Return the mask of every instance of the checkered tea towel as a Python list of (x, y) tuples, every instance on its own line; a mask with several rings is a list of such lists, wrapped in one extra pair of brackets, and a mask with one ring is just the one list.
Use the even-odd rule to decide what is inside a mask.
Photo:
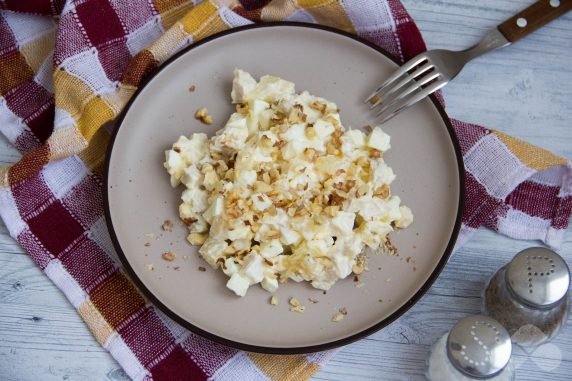
[[(102, 208), (102, 176), (105, 150), (110, 137), (103, 124), (115, 118), (142, 80), (175, 52), (213, 33), (253, 22), (283, 20), (319, 23), (349, 31), (380, 45), (403, 61), (424, 50), (425, 46), (417, 28), (398, 0), (256, 0), (228, 1), (149, 0), (145, 1), (113, 0), (0, 0), (0, 130), (24, 156), (17, 164), (0, 170), (0, 213), (11, 234), (69, 299), (103, 347), (107, 349), (133, 380), (306, 380), (332, 356), (333, 352), (291, 356), (276, 356), (247, 353), (215, 344), (189, 332), (170, 320), (146, 300), (126, 276), (116, 256), (107, 231)], [(466, 209), (459, 245), (482, 225), (512, 237), (539, 240), (556, 247), (562, 240), (572, 209), (572, 164), (565, 159), (496, 131), (457, 121), (453, 122), (462, 145), (467, 175)]]

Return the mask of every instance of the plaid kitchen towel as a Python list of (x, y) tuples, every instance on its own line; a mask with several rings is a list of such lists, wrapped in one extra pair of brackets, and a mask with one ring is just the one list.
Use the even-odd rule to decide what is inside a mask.
[[(102, 125), (115, 118), (142, 80), (175, 52), (213, 33), (253, 22), (285, 20), (321, 23), (355, 33), (387, 49), (403, 61), (426, 49), (417, 27), (398, 0), (258, 0), (222, 1), (154, 0), (141, 1), (117, 0), (0, 0), (0, 130), (24, 156), (16, 165), (0, 170), (0, 213), (10, 232), (54, 283), (62, 290), (86, 322), (96, 338), (114, 357), (133, 380), (307, 380), (334, 352), (291, 356), (276, 356), (246, 353), (212, 343), (187, 331), (171, 321), (146, 300), (126, 276), (117, 259), (104, 222), (102, 195), (102, 177), (105, 150), (110, 136)], [(511, 237), (540, 240), (556, 248), (562, 240), (572, 210), (572, 164), (565, 159), (496, 131), (453, 120), (463, 151), (467, 174), (466, 210), (459, 244), (465, 242), (476, 229), (483, 225)]]

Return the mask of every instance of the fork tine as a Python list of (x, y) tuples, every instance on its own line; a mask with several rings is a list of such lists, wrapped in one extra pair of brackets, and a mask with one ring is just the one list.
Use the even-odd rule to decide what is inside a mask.
[(381, 91), (387, 86), (392, 83), (410, 70), (414, 67), (423, 62), (427, 60), (427, 59), (424, 53), (422, 53), (407, 62), (397, 70), (370, 95), (364, 102), (365, 103), (369, 102)]
[(393, 100), (392, 94), (400, 94), (396, 91), (398, 90), (427, 71), (435, 66), (428, 61), (426, 64), (416, 70), (412, 74), (404, 76), (406, 77), (400, 81), (392, 86), (386, 86), (386, 90), (381, 92), (377, 94), (379, 99), (375, 102), (370, 105), (370, 110), (376, 108), (379, 104), (383, 103), (387, 103), (388, 99)]
[(383, 105), (378, 112), (378, 115), (382, 113), (390, 107), (395, 103), (398, 102), (416, 90), (429, 83), (435, 79), (439, 77), (439, 72), (435, 71), (428, 74), (422, 78), (417, 81), (415, 81), (403, 90), (399, 92), (394, 93), (394, 95), (387, 98), (383, 98), (382, 101)]
[(402, 99), (402, 101), (394, 104), (391, 108), (377, 114), (376, 117), (382, 117), (380, 123), (385, 123), (396, 115), (400, 112), (416, 103), (434, 92), (438, 90), (446, 85), (448, 81), (443, 80), (439, 80), (425, 88), (417, 91)]

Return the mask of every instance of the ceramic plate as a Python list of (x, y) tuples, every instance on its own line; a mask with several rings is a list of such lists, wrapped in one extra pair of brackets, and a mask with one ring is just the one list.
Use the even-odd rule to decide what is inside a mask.
[[(434, 98), (424, 100), (383, 126), (390, 135), (392, 148), (385, 157), (398, 176), (391, 188), (415, 214), (415, 221), (409, 228), (393, 233), (392, 237), (399, 251), (398, 257), (381, 254), (370, 257), (367, 272), (361, 276), (363, 287), (357, 287), (352, 277), (338, 282), (327, 294), (304, 283), (289, 282), (278, 289), (279, 306), (269, 305), (270, 294), (258, 286), (251, 287), (244, 298), (239, 298), (224, 286), (227, 279), (221, 272), (212, 270), (186, 241), (187, 229), (178, 219), (178, 207), (182, 189), (172, 189), (163, 166), (164, 153), (179, 136), (200, 132), (211, 134), (223, 126), (233, 109), (229, 101), (233, 69), (242, 68), (257, 77), (266, 74), (276, 75), (295, 82), (298, 91), (306, 90), (338, 103), (344, 126), (363, 127), (371, 116), (362, 100), (398, 66), (388, 53), (368, 43), (341, 32), (305, 24), (273, 24), (268, 26), (250, 26), (223, 33), (196, 44), (173, 57), (137, 92), (120, 118), (108, 154), (106, 182), (107, 219), (114, 244), (132, 278), (147, 296), (170, 317), (196, 333), (224, 344), (252, 351), (275, 353), (298, 353), (318, 351), (342, 345), (374, 332), (393, 321), (413, 305), (430, 286), (445, 265), (459, 231), (463, 195), (462, 158), (448, 118)], [(206, 126), (193, 119), (194, 110), (207, 106), (215, 120), (214, 126)], [(305, 313), (288, 312), (288, 300), (294, 296), (306, 306)], [(342, 322), (330, 321), (340, 308), (347, 308), (348, 314)], [(172, 263), (161, 260), (161, 253), (172, 251), (178, 257)], [(175, 226), (171, 232), (161, 231), (163, 220), (172, 220)]]

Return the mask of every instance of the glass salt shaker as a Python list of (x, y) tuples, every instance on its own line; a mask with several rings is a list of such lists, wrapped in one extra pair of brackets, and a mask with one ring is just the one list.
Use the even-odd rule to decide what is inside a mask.
[(490, 280), (484, 292), (483, 301), (483, 312), (497, 320), (507, 329), (514, 343), (526, 347), (532, 347), (540, 345), (552, 339), (564, 326), (567, 319), (569, 307), (569, 297), (570, 273), (566, 262), (556, 253), (549, 249), (541, 247), (533, 247), (520, 252), (506, 265), (497, 271)]
[(429, 381), (469, 381), (476, 380), (509, 381), (514, 380), (515, 375), (514, 368), (511, 361), (512, 345), (509, 334), (499, 322), (489, 317), (481, 315), (474, 315), (462, 319), (452, 328), (450, 332), (442, 336), (434, 345), (428, 359), (426, 375)]

